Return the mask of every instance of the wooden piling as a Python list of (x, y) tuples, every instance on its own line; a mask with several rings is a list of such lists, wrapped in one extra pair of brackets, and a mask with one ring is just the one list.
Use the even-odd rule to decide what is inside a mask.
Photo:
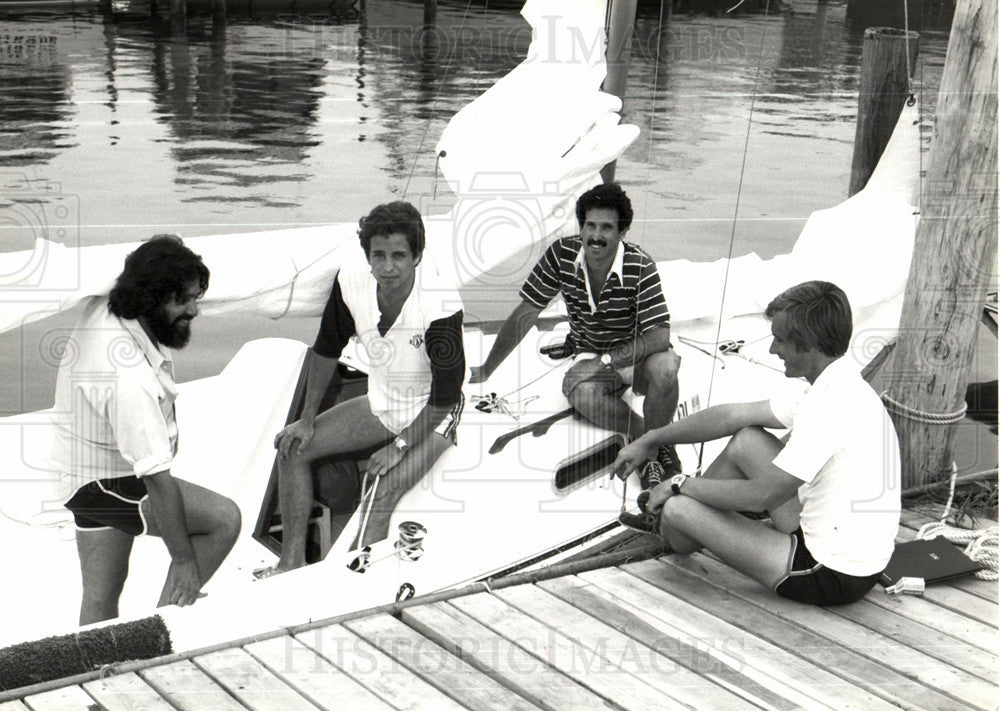
[[(602, 87), (604, 92), (615, 95), (622, 100), (623, 108), (631, 49), (631, 41), (635, 19), (637, 0), (612, 0), (611, 6), (606, 53), (607, 74)], [(604, 183), (614, 182), (616, 164), (616, 160), (602, 167), (601, 174)]]
[[(919, 34), (909, 31), (909, 42), (905, 30), (878, 27), (866, 29), (864, 36), (856, 131), (849, 188), (849, 196), (863, 189), (889, 140), (903, 106), (910, 93), (908, 70), (915, 66), (918, 49)], [(907, 50), (909, 50), (909, 64), (907, 60)]]
[(952, 466), (952, 427), (946, 421), (960, 418), (984, 301), (996, 258), (997, 240), (997, 18), (995, 0), (958, 0), (940, 90), (915, 249), (906, 291), (898, 344), (881, 376), (888, 381), (887, 404), (899, 433), (903, 460), (903, 489), (907, 489), (947, 477)]
[(186, 27), (186, 0), (170, 0), (170, 13), (171, 31), (175, 33), (182, 33)]
[(437, 0), (424, 0), (423, 15), (423, 22), (424, 26), (431, 26), (436, 24), (437, 14)]

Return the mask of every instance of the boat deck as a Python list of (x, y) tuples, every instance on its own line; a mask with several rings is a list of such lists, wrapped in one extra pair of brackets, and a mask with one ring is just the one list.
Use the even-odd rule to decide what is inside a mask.
[[(821, 609), (783, 600), (709, 556), (660, 556), (502, 588), (412, 600), (387, 611), (371, 611), (185, 657), (126, 663), (107, 678), (67, 680), (60, 688), (27, 689), (17, 698), (0, 704), (0, 711), (95, 709), (448, 709), (668, 709), (673, 708), (996, 709), (998, 700), (998, 585), (970, 577), (929, 586), (923, 596), (888, 596), (879, 585), (864, 600), (846, 607)], [(906, 511), (899, 540), (910, 540), (927, 517)]]

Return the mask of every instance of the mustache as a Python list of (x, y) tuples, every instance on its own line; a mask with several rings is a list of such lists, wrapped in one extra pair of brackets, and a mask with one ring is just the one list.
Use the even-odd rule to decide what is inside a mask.
[(607, 246), (607, 242), (603, 240), (595, 238), (587, 239), (587, 246), (594, 246), (603, 247)]

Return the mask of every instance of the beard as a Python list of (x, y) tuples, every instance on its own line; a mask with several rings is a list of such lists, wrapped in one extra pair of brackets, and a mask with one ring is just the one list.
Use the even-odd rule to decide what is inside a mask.
[(164, 309), (160, 307), (146, 317), (146, 322), (157, 343), (162, 344), (172, 349), (183, 349), (189, 341), (191, 335), (190, 322), (192, 317), (180, 316), (172, 321), (168, 320)]

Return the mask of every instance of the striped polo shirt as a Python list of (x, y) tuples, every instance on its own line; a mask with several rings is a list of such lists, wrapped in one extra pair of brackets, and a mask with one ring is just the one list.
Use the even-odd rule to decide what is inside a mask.
[(618, 345), (631, 342), (637, 336), (657, 327), (669, 327), (669, 315), (656, 265), (646, 252), (637, 246), (624, 241), (620, 242), (617, 254), (595, 305), (589, 291), (581, 237), (577, 236), (560, 238), (550, 246), (535, 266), (520, 290), (520, 297), (540, 308), (544, 308), (560, 292), (567, 306), (572, 342), (576, 351), (606, 352)]

